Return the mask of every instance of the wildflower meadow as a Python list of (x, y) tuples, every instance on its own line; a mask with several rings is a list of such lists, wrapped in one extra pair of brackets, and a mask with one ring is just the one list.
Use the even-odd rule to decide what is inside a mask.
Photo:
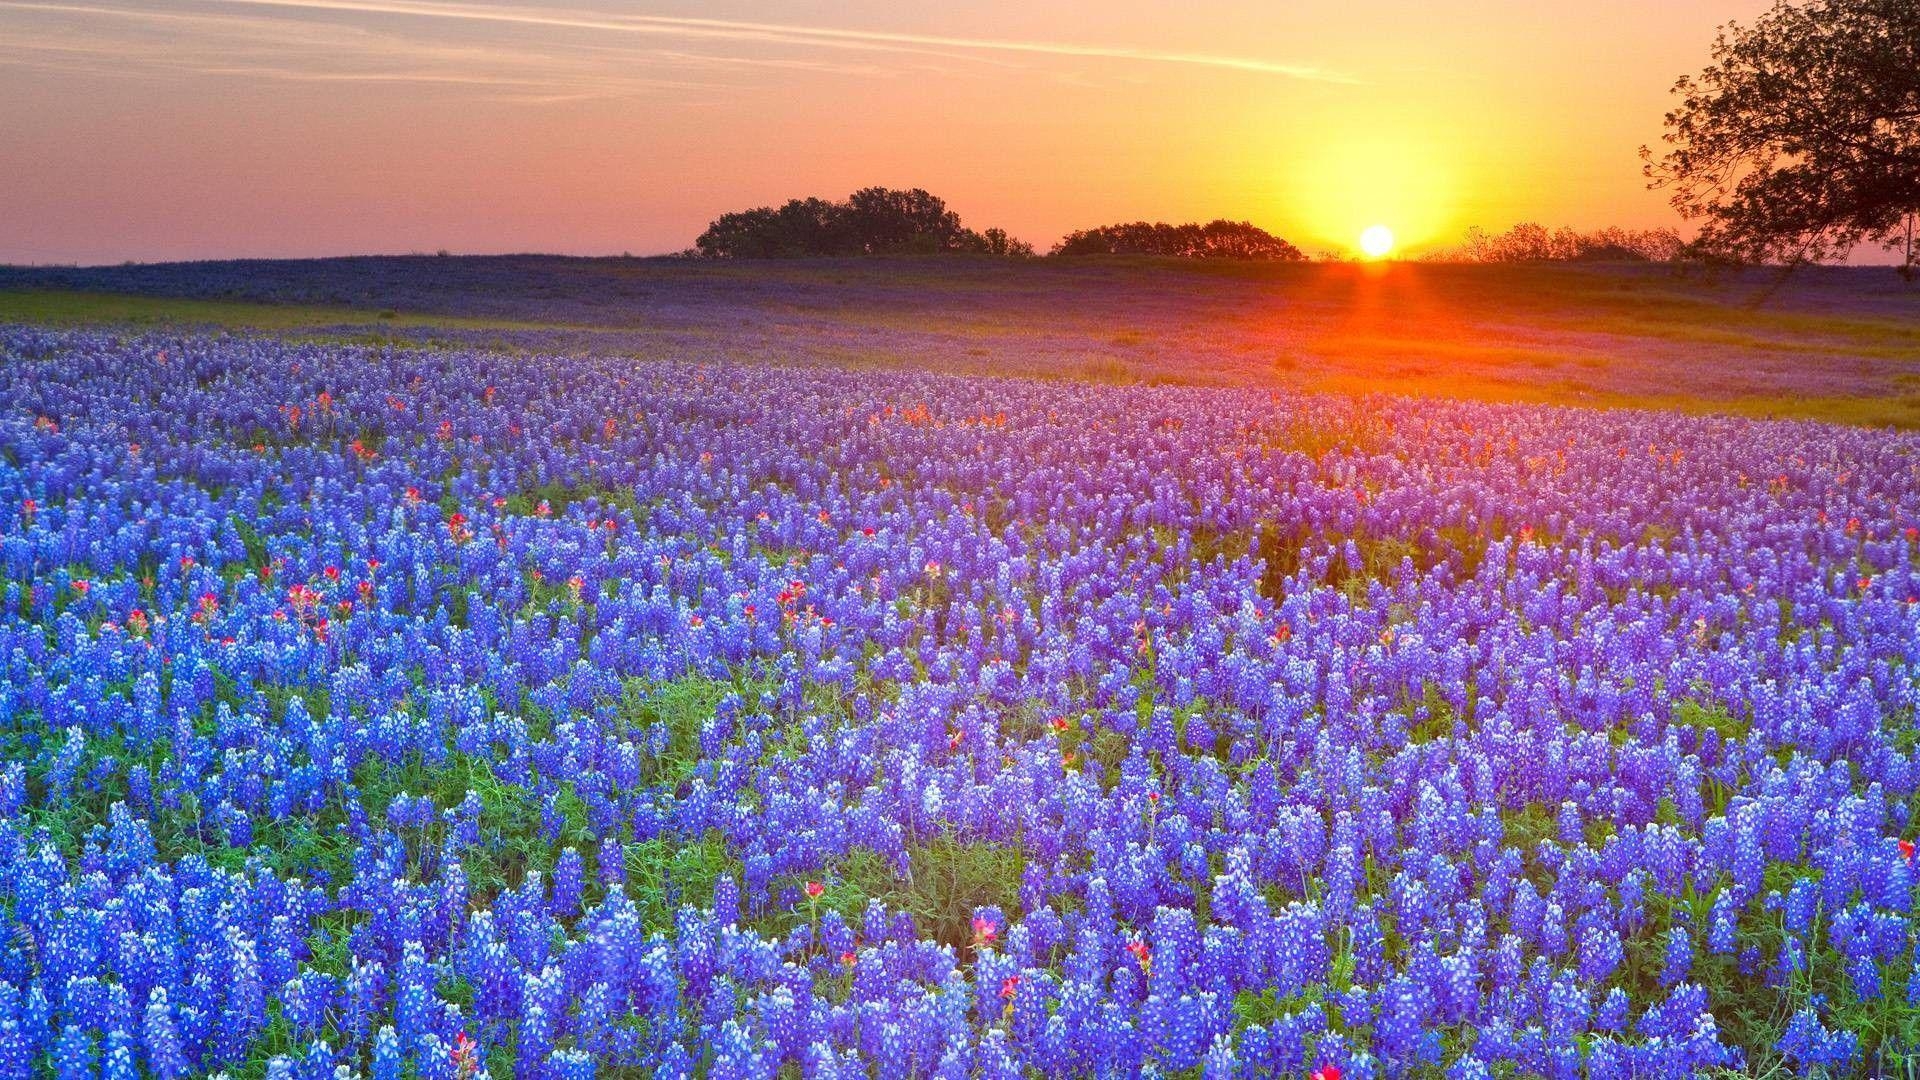
[(0, 347), (0, 1076), (472, 1080), (476, 1077), (1467, 1077), (1901, 1073), (1920, 1044), (1913, 815), (1920, 776), (1920, 435), (1810, 423), (1232, 388), (1109, 385), (433, 345), (386, 346), (193, 332), (116, 333), (10, 327)]

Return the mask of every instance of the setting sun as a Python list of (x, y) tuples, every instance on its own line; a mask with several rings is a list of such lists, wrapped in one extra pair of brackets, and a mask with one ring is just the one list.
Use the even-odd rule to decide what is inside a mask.
[(1383, 258), (1394, 249), (1394, 236), (1391, 230), (1385, 225), (1376, 224), (1367, 228), (1360, 234), (1359, 245), (1363, 254), (1369, 258), (1376, 259)]

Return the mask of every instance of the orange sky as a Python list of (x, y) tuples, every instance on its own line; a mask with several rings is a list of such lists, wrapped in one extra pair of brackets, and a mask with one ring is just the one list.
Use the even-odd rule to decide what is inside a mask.
[(426, 251), (664, 252), (684, 248), (715, 213), (810, 193), (837, 197), (866, 183), (928, 187), (977, 228), (997, 224), (1044, 247), (1066, 230), (1123, 220), (1249, 218), (1309, 250), (1350, 249), (1365, 225), (1387, 223), (1408, 249), (1454, 242), (1469, 224), (1675, 225), (1662, 196), (1643, 190), (1635, 150), (1657, 139), (1672, 79), (1704, 65), (1715, 25), (1764, 11), (1767, 0), (1629, 0), (1579, 5), (1518, 0), (1162, 3), (964, 1), (916, 11), (895, 3), (650, 3), (622, 0), (0, 0), (0, 261), (33, 262)]

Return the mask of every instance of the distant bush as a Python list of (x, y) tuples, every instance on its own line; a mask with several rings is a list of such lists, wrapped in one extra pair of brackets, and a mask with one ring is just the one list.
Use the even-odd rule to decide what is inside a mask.
[(1297, 247), (1248, 222), (1233, 222), (1222, 219), (1203, 224), (1127, 223), (1068, 233), (1050, 252), (1054, 256), (1124, 255), (1288, 261), (1304, 261), (1306, 257)]
[(1009, 257), (1032, 256), (1033, 246), (1009, 237), (1003, 229), (991, 228), (980, 233), (965, 227), (940, 198), (918, 188), (902, 190), (871, 187), (854, 192), (842, 203), (814, 197), (790, 200), (778, 208), (766, 207), (727, 213), (714, 220), (695, 242), (693, 254), (711, 258), (768, 258), (806, 256), (844, 256), (901, 253), (970, 253)]
[(1610, 227), (1584, 233), (1565, 226), (1551, 230), (1544, 226), (1531, 222), (1517, 224), (1503, 233), (1492, 234), (1478, 227), (1469, 228), (1461, 246), (1435, 252), (1430, 258), (1435, 261), (1503, 263), (1547, 261), (1670, 261), (1681, 255), (1686, 246), (1677, 232), (1669, 228), (1640, 230)]

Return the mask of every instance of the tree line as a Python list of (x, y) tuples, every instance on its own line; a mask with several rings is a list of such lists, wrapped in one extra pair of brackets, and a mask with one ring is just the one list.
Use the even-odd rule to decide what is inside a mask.
[[(1034, 257), (1036, 248), (995, 227), (975, 232), (941, 198), (922, 189), (868, 187), (837, 201), (814, 197), (790, 200), (779, 206), (727, 212), (711, 222), (688, 254), (708, 258), (834, 257), (895, 254), (968, 254), (1016, 258)], [(1054, 256), (1120, 255), (1298, 261), (1306, 258), (1296, 246), (1250, 223), (1218, 220), (1203, 224), (1127, 223), (1071, 232), (1048, 252)]]
[(1563, 226), (1553, 229), (1533, 222), (1523, 222), (1497, 234), (1476, 226), (1468, 229), (1462, 244), (1427, 254), (1427, 261), (1495, 263), (1554, 261), (1617, 262), (1669, 262), (1681, 257), (1688, 247), (1676, 230), (1665, 228), (1637, 230), (1612, 226), (1584, 232)]
[[(710, 258), (848, 257), (865, 255), (954, 253), (1017, 258), (1034, 257), (1036, 248), (995, 227), (975, 232), (942, 199), (922, 189), (868, 187), (838, 202), (815, 197), (720, 215), (701, 233), (689, 255)], [(1051, 257), (1114, 256), (1302, 262), (1308, 258), (1297, 246), (1250, 222), (1219, 219), (1205, 223), (1128, 222), (1069, 232), (1047, 252)], [(1608, 228), (1585, 232), (1522, 222), (1499, 234), (1472, 227), (1461, 245), (1428, 254), (1428, 261), (1491, 262), (1570, 261), (1671, 261), (1686, 247), (1676, 230)]]

